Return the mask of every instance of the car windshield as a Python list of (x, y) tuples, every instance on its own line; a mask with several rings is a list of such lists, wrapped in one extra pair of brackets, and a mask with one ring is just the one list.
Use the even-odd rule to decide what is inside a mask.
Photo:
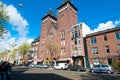
[(100, 67), (100, 65), (95, 65), (92, 67)]
[(107, 65), (102, 65), (102, 67), (110, 67)]

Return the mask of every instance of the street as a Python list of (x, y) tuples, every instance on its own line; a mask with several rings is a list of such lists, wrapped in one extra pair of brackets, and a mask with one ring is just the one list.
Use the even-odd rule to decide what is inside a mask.
[(120, 80), (120, 74), (111, 74), (101, 73), (97, 73), (81, 72), (74, 71), (60, 70), (54, 70), (48, 69), (32, 68), (28, 68), (20, 67), (18, 68), (13, 68), (12, 77), (11, 75), (11, 80)]

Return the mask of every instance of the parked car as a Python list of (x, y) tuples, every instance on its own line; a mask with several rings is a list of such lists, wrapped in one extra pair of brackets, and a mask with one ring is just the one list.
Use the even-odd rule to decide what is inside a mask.
[(34, 67), (34, 64), (29, 64), (28, 67)]
[(41, 68), (43, 66), (40, 64), (34, 64), (34, 67), (37, 68)]
[(89, 71), (92, 72), (103, 72), (107, 73), (111, 74), (109, 73), (114, 73), (114, 70), (110, 65), (106, 64), (98, 64), (100, 65), (95, 65), (92, 67), (91, 67)]
[(41, 68), (45, 69), (49, 67), (47, 64), (41, 64), (40, 68)]
[(67, 70), (76, 71), (86, 71), (86, 68), (82, 67), (84, 66), (76, 65), (72, 65), (68, 67), (70, 68)]
[(63, 70), (68, 69), (68, 67), (67, 63), (59, 63), (55, 65), (54, 68), (55, 69)]

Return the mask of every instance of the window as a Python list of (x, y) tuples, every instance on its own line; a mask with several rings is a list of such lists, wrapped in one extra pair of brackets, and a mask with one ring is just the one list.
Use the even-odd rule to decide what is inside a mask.
[(63, 29), (63, 37), (65, 37), (65, 31)]
[(96, 37), (92, 37), (91, 39), (91, 43), (94, 44), (96, 44), (97, 40), (96, 42)]
[(65, 30), (61, 31), (61, 36), (62, 38), (65, 37), (65, 31), (63, 31)]
[(99, 65), (94, 65), (94, 67), (98, 68), (99, 67), (101, 66)]
[(61, 48), (61, 55), (64, 55), (65, 53), (65, 48)]
[(116, 39), (119, 40), (120, 40), (120, 32), (116, 32)]
[(61, 40), (61, 46), (65, 46), (65, 40)]
[(94, 48), (92, 48), (92, 54), (98, 54), (98, 48), (96, 47)]
[(107, 58), (108, 62), (108, 64), (110, 64), (111, 66), (112, 62), (112, 58)]
[(78, 39), (78, 44), (80, 44), (80, 39)]
[(75, 39), (75, 46), (77, 43), (77, 39)]
[(75, 31), (75, 37), (79, 36), (78, 35), (77, 31)]
[(33, 51), (35, 51), (35, 47), (33, 47)]
[(101, 65), (101, 67), (110, 67), (107, 65)]
[(75, 55), (79, 54), (78, 53), (78, 51), (77, 47), (75, 47), (73, 53)]
[(38, 46), (37, 47), (36, 45), (35, 50), (38, 51)]
[(82, 53), (81, 49), (78, 50), (79, 54), (83, 54)]
[(99, 66), (100, 62), (100, 60), (98, 59), (93, 59), (93, 64), (95, 65), (99, 65), (97, 66), (95, 67), (98, 67)]
[(78, 29), (78, 35), (80, 38), (80, 31)]
[(74, 33), (73, 31), (72, 34), (72, 38), (75, 38)]
[(50, 38), (52, 41), (54, 36), (52, 32), (50, 35)]
[(110, 53), (110, 51), (109, 46), (106, 46), (106, 53)]
[(118, 51), (120, 51), (120, 44), (118, 44)]
[(104, 35), (104, 41), (107, 41), (107, 35)]
[(34, 58), (37, 58), (37, 53), (38, 55), (37, 51), (34, 55)]

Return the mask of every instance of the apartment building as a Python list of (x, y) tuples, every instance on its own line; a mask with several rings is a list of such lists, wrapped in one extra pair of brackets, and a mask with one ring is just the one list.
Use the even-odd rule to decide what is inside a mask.
[(31, 51), (30, 58), (32, 59), (30, 59), (35, 65), (38, 61), (38, 57), (37, 59), (38, 55), (39, 47), (38, 49), (39, 46), (40, 36), (39, 36), (33, 40), (31, 44)]
[(85, 49), (87, 54), (86, 56), (88, 55), (89, 62), (90, 66), (102, 63), (105, 64), (111, 64), (112, 62), (113, 57), (120, 53), (120, 27), (116, 27), (116, 28), (109, 29), (93, 33), (90, 34), (85, 37), (86, 45), (86, 49)]

